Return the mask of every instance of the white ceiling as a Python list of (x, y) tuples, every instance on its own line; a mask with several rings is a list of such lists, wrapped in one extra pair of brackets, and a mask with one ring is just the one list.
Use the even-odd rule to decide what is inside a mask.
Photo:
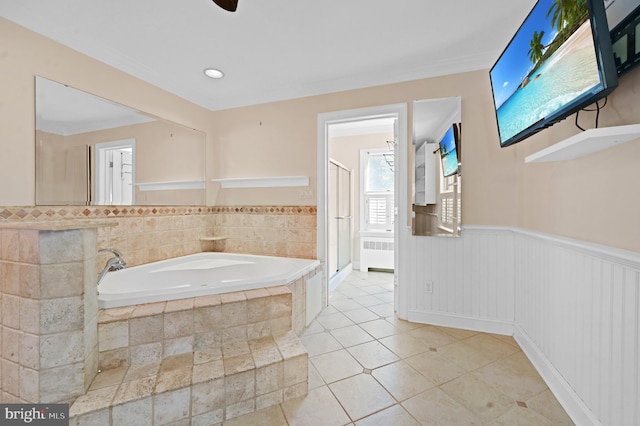
[[(0, 0), (0, 15), (32, 30), (211, 110), (216, 110), (404, 81), (491, 67), (510, 38), (533, 5), (535, 0), (241, 0), (235, 13), (224, 11), (209, 0)], [(225, 78), (215, 81), (204, 76), (203, 69), (214, 66), (226, 72)]]
[[(0, 0), (0, 15), (32, 30), (211, 110), (216, 110), (371, 86), (490, 67), (532, 6), (535, 0), (454, 0), (440, 1), (418, 0), (240, 0), (236, 13), (225, 12), (210, 0)], [(225, 79), (213, 80), (204, 76), (203, 69), (214, 66), (226, 72)]]

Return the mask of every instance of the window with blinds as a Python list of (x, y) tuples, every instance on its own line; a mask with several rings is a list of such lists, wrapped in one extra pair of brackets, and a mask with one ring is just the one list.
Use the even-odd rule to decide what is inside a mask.
[(364, 186), (363, 190), (364, 216), (365, 219), (364, 230), (393, 230), (394, 182), (393, 161), (393, 152), (376, 150), (371, 150), (366, 152), (366, 158), (361, 173), (364, 173)]
[(461, 185), (461, 180), (455, 175), (447, 178), (441, 179), (441, 193), (439, 194), (440, 212), (440, 221), (439, 226), (452, 232), (459, 228), (461, 221), (460, 217), (461, 211), (461, 199), (460, 195)]
[(366, 195), (367, 223), (370, 227), (370, 229), (388, 229), (392, 223), (392, 216), (393, 194), (370, 194)]

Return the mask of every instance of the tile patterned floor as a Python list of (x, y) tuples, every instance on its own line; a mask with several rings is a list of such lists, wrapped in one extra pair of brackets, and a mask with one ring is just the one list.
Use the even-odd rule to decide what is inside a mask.
[(527, 425), (573, 425), (571, 421), (516, 343), (511, 337), (412, 323), (397, 319), (393, 311), (393, 274), (378, 272), (353, 272), (331, 295), (330, 304), (303, 334), (302, 340), (309, 353), (309, 392), (307, 396), (228, 421), (224, 425), (278, 426), (283, 425), (325, 426), (338, 425), (371, 426), (438, 425)]

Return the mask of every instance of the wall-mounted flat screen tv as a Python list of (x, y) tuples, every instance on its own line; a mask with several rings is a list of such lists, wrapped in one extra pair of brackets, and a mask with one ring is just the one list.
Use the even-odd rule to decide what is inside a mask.
[(459, 164), (458, 151), (457, 147), (459, 142), (458, 137), (459, 133), (455, 124), (452, 124), (439, 142), (439, 147), (440, 151), (443, 176), (446, 177), (453, 175), (459, 172)]
[(584, 108), (609, 94), (617, 85), (617, 74), (603, 0), (576, 0), (570, 1), (538, 0), (490, 71), (490, 76), (501, 147), (516, 143)]

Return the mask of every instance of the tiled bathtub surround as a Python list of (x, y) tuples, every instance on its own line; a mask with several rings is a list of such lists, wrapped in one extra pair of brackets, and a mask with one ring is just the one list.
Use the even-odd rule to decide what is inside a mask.
[[(307, 288), (307, 281), (316, 275), (322, 273), (323, 266), (321, 265), (311, 272), (289, 284), (288, 287), (292, 293), (292, 329), (297, 335), (301, 335), (304, 331), (306, 327), (307, 311), (307, 296), (306, 292)], [(326, 286), (323, 286), (322, 295), (322, 306), (324, 307), (326, 303), (323, 301), (327, 300), (326, 290)]]
[(308, 355), (297, 336), (291, 332), (282, 335), (270, 336), (247, 342), (242, 345), (227, 345), (220, 349), (206, 349), (167, 358), (160, 361), (116, 368), (99, 373), (88, 392), (76, 400), (70, 410), (71, 424), (90, 425), (169, 425), (186, 424), (208, 426), (248, 413), (278, 404), (307, 394)]
[[(215, 216), (224, 212), (228, 221), (230, 208), (145, 207), (119, 208), (87, 208), (83, 207), (0, 207), (0, 276), (2, 284), (0, 298), (2, 335), (0, 367), (3, 403), (35, 402), (72, 402), (77, 399), (80, 407), (91, 407), (91, 398), (103, 399), (110, 389), (92, 387), (95, 393), (86, 393), (97, 372), (99, 360), (97, 295), (95, 285), (98, 269), (105, 261), (96, 255), (99, 248), (114, 247), (124, 252), (129, 266), (202, 251), (201, 237), (214, 235), (216, 228)], [(242, 390), (237, 407), (226, 406), (222, 412), (213, 410), (202, 417), (204, 424), (221, 416), (229, 418), (306, 393), (306, 360), (304, 373), (286, 365), (287, 357), (307, 356), (302, 346), (292, 349), (286, 342), (298, 341), (295, 333), (274, 327), (281, 334), (266, 334), (265, 329), (231, 326), (220, 337), (221, 345), (232, 342), (244, 329), (255, 370), (245, 371), (250, 365), (240, 362), (237, 374), (251, 374), (255, 383), (254, 396), (249, 399)], [(258, 216), (271, 225), (256, 229), (253, 237), (265, 244), (247, 244), (244, 236), (235, 240), (233, 232), (224, 250), (248, 251), (262, 247), (263, 251), (255, 254), (283, 254), (275, 250), (283, 247), (290, 256), (315, 258), (315, 208), (278, 207), (232, 208), (234, 230), (255, 225), (247, 216)], [(202, 353), (206, 344), (184, 336), (182, 312), (180, 306), (163, 306), (162, 315), (176, 315), (162, 331), (171, 337), (162, 341), (162, 357), (150, 358), (141, 350), (134, 355), (143, 363), (158, 366), (157, 381), (175, 365), (192, 365), (192, 373), (203, 359), (194, 355), (191, 360), (184, 360), (191, 354)], [(177, 389), (161, 381), (154, 385), (155, 393), (150, 397), (158, 418), (155, 424), (163, 424), (166, 420), (159, 412), (176, 398), (182, 401), (189, 394), (191, 411), (198, 400), (192, 375), (190, 386)], [(282, 359), (263, 366), (276, 373), (262, 374), (255, 354), (274, 344), (265, 341), (270, 335)], [(116, 326), (113, 330), (101, 330), (111, 337), (101, 345), (108, 351), (116, 349), (124, 339), (136, 338), (134, 334)], [(289, 304), (287, 325), (293, 321), (304, 325), (304, 303), (295, 300)], [(262, 393), (275, 380), (279, 385), (280, 368), (283, 372), (283, 387), (273, 392)], [(149, 399), (135, 401), (129, 408), (145, 410)], [(296, 291), (304, 287), (304, 280), (290, 285)], [(118, 408), (108, 410), (110, 418), (118, 418)], [(289, 246), (278, 238), (294, 238), (294, 242)], [(280, 232), (269, 234), (271, 227), (279, 228)], [(127, 350), (127, 362), (132, 362), (131, 352)], [(234, 374), (224, 370), (225, 380)], [(296, 331), (304, 329), (303, 325), (293, 325)], [(127, 368), (125, 363), (118, 363), (120, 369)], [(146, 386), (144, 381), (134, 386)]]
[[(71, 419), (85, 425), (97, 420), (102, 424), (121, 424), (118, 419), (128, 419), (143, 414), (135, 423), (161, 425), (181, 420), (191, 420), (192, 424), (212, 424), (307, 394), (308, 355), (297, 335), (291, 331), (292, 293), (285, 285), (254, 290), (103, 310), (99, 316), (99, 342), (101, 371), (86, 395), (81, 396), (71, 407)], [(165, 406), (169, 402), (174, 405), (169, 409)]]
[[(61, 222), (83, 224), (94, 221), (106, 222), (111, 225), (99, 229), (97, 242), (98, 248), (116, 248), (122, 252), (128, 265), (133, 266), (204, 251), (219, 251), (302, 258), (316, 258), (316, 216), (317, 210), (315, 206), (244, 206), (222, 207), (187, 206), (30, 206), (0, 207), (0, 223), (15, 224), (38, 222)], [(217, 242), (203, 241), (201, 237), (224, 236), (225, 240)], [(101, 269), (108, 255), (99, 255), (97, 267)]]
[(99, 364), (101, 369), (115, 368), (127, 364), (131, 365), (159, 361), (164, 358), (210, 347), (219, 348), (223, 346), (289, 332), (292, 328), (292, 292), (285, 286), (275, 287), (168, 301), (101, 310), (98, 319), (99, 351)]
[[(99, 310), (98, 327), (100, 360), (99, 364), (102, 369), (114, 368), (123, 365), (149, 361), (190, 351), (207, 346), (217, 345), (236, 340), (251, 340), (271, 334), (293, 330), (298, 336), (305, 330), (307, 317), (307, 283), (310, 278), (322, 273), (322, 265), (280, 288), (260, 289), (122, 307)], [(324, 291), (322, 300), (327, 300)]]

